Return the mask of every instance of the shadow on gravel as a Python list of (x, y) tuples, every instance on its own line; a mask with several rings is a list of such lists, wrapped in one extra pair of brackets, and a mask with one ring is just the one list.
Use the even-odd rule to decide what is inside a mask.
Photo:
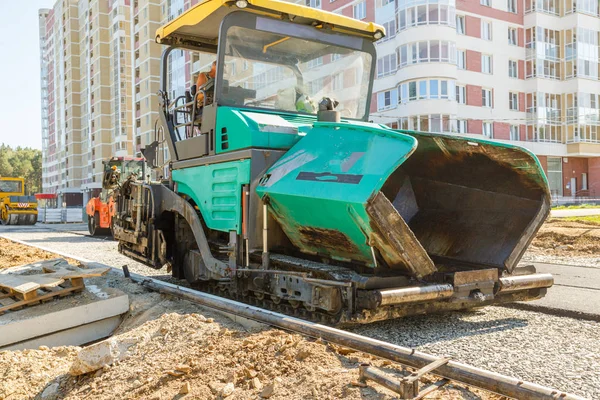
[(468, 317), (477, 315), (479, 311), (465, 311), (409, 317), (392, 320), (377, 322), (363, 326), (349, 327), (347, 330), (377, 339), (388, 341), (398, 345), (412, 348), (434, 343), (449, 341), (460, 338), (483, 335), (491, 333), (515, 329), (527, 326), (528, 320), (516, 318), (507, 318), (485, 321), (471, 321)]

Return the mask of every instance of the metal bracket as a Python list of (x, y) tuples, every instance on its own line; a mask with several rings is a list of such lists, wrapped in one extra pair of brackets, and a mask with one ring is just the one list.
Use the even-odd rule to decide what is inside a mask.
[(441, 358), (412, 373), (408, 376), (398, 379), (389, 375), (370, 365), (364, 364), (359, 367), (359, 381), (364, 382), (370, 380), (374, 381), (389, 389), (399, 394), (401, 399), (409, 399), (414, 400), (421, 399), (436, 390), (442, 387), (448, 383), (449, 379), (442, 379), (430, 385), (426, 386), (423, 390), (419, 390), (419, 385), (420, 381), (423, 376), (448, 363), (451, 360), (448, 358)]

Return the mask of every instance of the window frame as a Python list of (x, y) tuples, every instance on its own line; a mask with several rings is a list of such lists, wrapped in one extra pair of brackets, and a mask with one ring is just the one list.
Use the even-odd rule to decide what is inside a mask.
[[(493, 90), (491, 89), (486, 88), (482, 88), (482, 107), (489, 108), (493, 108)], [(485, 95), (487, 93), (490, 95)]]
[[(493, 58), (491, 54), (481, 54), (481, 72), (487, 74), (493, 74)], [(487, 69), (483, 67), (487, 65)], [(490, 60), (486, 62), (483, 61), (486, 60)]]
[[(516, 60), (509, 59), (508, 62), (509, 63), (508, 68), (508, 74), (509, 78), (518, 79), (518, 61)], [(514, 71), (514, 77), (511, 73), (511, 71)], [(514, 67), (513, 69), (513, 65), (514, 63)]]
[[(367, 15), (367, 5), (366, 0), (364, 0), (360, 2), (353, 5), (353, 18), (358, 20), (362, 20), (366, 19)], [(364, 12), (364, 15), (358, 15), (357, 17), (357, 9), (360, 13)]]
[[(482, 135), (487, 138), (492, 139), (493, 139), (494, 135), (493, 128), (493, 123), (489, 121), (482, 121)], [(489, 129), (486, 129), (486, 127), (489, 127)], [(486, 131), (489, 131), (489, 133), (486, 133)]]
[[(465, 15), (458, 15), (457, 13), (456, 18), (456, 23), (455, 21), (456, 26), (456, 30), (457, 34), (462, 35), (466, 35), (466, 19)], [(461, 21), (463, 22), (459, 24), (459, 21)], [(459, 25), (461, 29), (459, 31)]]
[[(514, 27), (509, 26), (508, 29), (508, 44), (512, 46), (518, 46), (518, 29)], [(510, 34), (513, 33), (515, 34)]]
[(514, 111), (519, 111), (519, 96), (517, 92), (515, 92), (509, 91), (509, 110)]
[[(487, 20), (482, 19), (481, 22), (481, 39), (489, 41), (492, 41), (493, 37), (492, 32), (492, 22)], [(488, 27), (488, 29), (484, 29), (484, 25)], [(486, 34), (483, 33), (486, 32)]]

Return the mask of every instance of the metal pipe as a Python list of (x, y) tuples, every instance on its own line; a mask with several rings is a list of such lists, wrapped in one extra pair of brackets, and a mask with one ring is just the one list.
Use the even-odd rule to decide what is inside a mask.
[(373, 367), (366, 365), (360, 365), (359, 368), (359, 380), (363, 382), (367, 380), (371, 380), (383, 386), (388, 389), (397, 393), (401, 393), (402, 389), (398, 378), (392, 377)]
[[(421, 368), (439, 359), (438, 357), (407, 348), (363, 336), (324, 325), (314, 323), (209, 294), (178, 286), (136, 274), (130, 274), (133, 280), (153, 290), (187, 300), (222, 311), (315, 338), (321, 338), (326, 341), (406, 365), (415, 368)], [(435, 375), (440, 376), (513, 398), (535, 400), (586, 400), (582, 397), (539, 385), (453, 361), (449, 362), (435, 370)]]
[(142, 192), (143, 188), (140, 184), (140, 186), (138, 186), (137, 195), (137, 200), (134, 206), (136, 209), (136, 222), (134, 234), (136, 241), (137, 241), (141, 226), (141, 220), (142, 198)]
[(451, 297), (454, 293), (454, 287), (450, 284), (437, 284), (439, 285), (434, 285), (383, 290), (377, 291), (380, 297), (380, 301), (379, 302), (381, 306), (392, 305), (432, 300), (438, 300)]
[(547, 274), (537, 274), (506, 277), (502, 277), (499, 279), (500, 283), (500, 293), (506, 293), (531, 289), (540, 288), (547, 288), (552, 286), (554, 282), (553, 275), (545, 273)]
[(263, 242), (262, 265), (262, 269), (268, 269), (270, 264), (268, 246), (268, 208), (266, 202), (263, 205)]

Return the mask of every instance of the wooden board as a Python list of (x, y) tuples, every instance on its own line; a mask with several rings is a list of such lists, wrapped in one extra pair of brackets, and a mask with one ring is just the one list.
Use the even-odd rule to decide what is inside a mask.
[(64, 268), (60, 268), (53, 271), (47, 268), (44, 268), (45, 271), (52, 271), (43, 275), (44, 276), (48, 276), (56, 278), (68, 279), (83, 278), (97, 277), (105, 275), (110, 269), (110, 268), (83, 269), (75, 267), (71, 267), (68, 269)]
[(25, 294), (39, 289), (42, 287), (56, 287), (65, 281), (59, 277), (48, 276), (44, 275), (0, 275), (0, 286), (18, 293)]
[(7, 311), (23, 307), (24, 306), (37, 304), (41, 301), (48, 300), (54, 297), (61, 296), (61, 297), (74, 292), (81, 291), (85, 286), (75, 286), (68, 284), (68, 287), (61, 287), (42, 295), (38, 295), (37, 292), (31, 292), (28, 294), (33, 295), (28, 298), (19, 299), (15, 300), (8, 298), (0, 299), (0, 315)]

